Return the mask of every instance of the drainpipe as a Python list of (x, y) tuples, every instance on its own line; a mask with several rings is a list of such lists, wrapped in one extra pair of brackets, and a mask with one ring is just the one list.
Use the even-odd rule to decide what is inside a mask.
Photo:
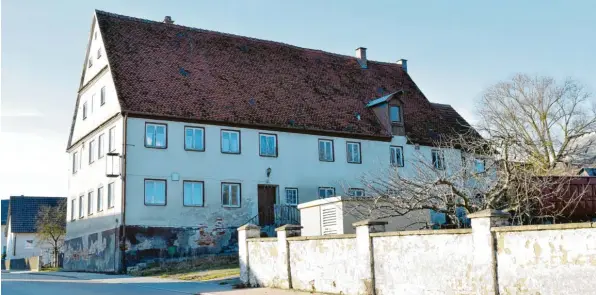
[(122, 190), (121, 195), (121, 206), (122, 210), (121, 221), (121, 245), (121, 258), (122, 272), (126, 274), (126, 259), (125, 255), (126, 235), (126, 176), (126, 150), (127, 146), (126, 142), (127, 128), (127, 120), (128, 116), (127, 113), (124, 113), (123, 122), (123, 127), (122, 150), (122, 156), (121, 169), (122, 173), (121, 178), (122, 182), (121, 187)]

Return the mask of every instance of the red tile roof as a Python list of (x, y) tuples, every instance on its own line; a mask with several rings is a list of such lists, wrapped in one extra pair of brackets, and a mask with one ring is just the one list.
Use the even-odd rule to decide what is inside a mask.
[(127, 113), (216, 124), (272, 128), (294, 132), (324, 132), (340, 136), (390, 140), (391, 134), (382, 127), (372, 110), (365, 107), (369, 101), (399, 90), (403, 90), (405, 133), (412, 142), (427, 143), (431, 140), (428, 130), (440, 122), (440, 116), (400, 65), (369, 60), (367, 69), (362, 69), (355, 57), (341, 55), (274, 42), (118, 15), (96, 10), (98, 21), (122, 110)]

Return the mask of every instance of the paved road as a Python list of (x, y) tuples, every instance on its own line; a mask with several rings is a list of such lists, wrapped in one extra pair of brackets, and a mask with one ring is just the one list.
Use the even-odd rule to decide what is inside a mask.
[(88, 274), (80, 273), (58, 272), (34, 273), (30, 272), (18, 273), (3, 273), (1, 275), (1, 294), (6, 295), (66, 295), (70, 294), (83, 295), (110, 294), (143, 295), (217, 294), (221, 291), (228, 291), (232, 289), (233, 280), (204, 282), (189, 282), (147, 277), (133, 277), (117, 275)]

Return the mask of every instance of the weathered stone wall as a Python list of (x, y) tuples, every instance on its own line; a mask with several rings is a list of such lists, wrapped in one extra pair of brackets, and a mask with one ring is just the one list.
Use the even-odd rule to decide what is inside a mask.
[(63, 269), (69, 271), (109, 272), (119, 272), (121, 265), (120, 252), (118, 248), (118, 235), (115, 228), (105, 231), (94, 233), (71, 239), (65, 241), (64, 248), (64, 256)]
[(290, 270), (293, 288), (299, 290), (335, 293), (350, 294), (350, 290), (356, 289), (360, 279), (357, 272), (357, 266), (359, 262), (356, 258), (356, 240), (355, 235), (345, 235), (340, 238), (336, 237), (303, 237), (289, 238), (289, 254)]
[(444, 234), (425, 234), (421, 231), (404, 235), (400, 232), (391, 232), (375, 234), (373, 238), (375, 282), (378, 295), (385, 294), (444, 294), (448, 291), (458, 294), (467, 294), (472, 292), (470, 281), (472, 269), (472, 254), (473, 248), (471, 230), (462, 230), (460, 231), (448, 231)]
[(531, 226), (523, 228), (505, 227), (496, 229), (498, 274), (499, 290), (501, 294), (596, 294), (596, 288), (593, 284), (596, 280), (596, 228), (574, 228), (553, 230), (551, 226)]
[(282, 270), (277, 262), (278, 257), (277, 240), (276, 238), (264, 238), (262, 239), (257, 239), (249, 241), (248, 246), (249, 256), (254, 259), (250, 266), (251, 270), (250, 277), (250, 281), (252, 285), (271, 287), (280, 287), (280, 281), (283, 279), (279, 276)]

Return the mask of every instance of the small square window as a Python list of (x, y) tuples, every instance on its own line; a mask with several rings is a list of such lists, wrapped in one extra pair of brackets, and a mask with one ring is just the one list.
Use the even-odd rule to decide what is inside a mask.
[(347, 142), (346, 147), (347, 145), (347, 161), (348, 163), (352, 163), (361, 164), (361, 147), (360, 143), (356, 142)]
[(81, 195), (79, 198), (79, 218), (84, 218), (84, 195)]
[(392, 123), (401, 122), (400, 106), (390, 106), (390, 118)]
[(443, 170), (445, 169), (445, 165), (444, 154), (442, 150), (432, 150), (432, 163), (434, 167), (435, 168), (439, 170)]
[(298, 189), (296, 188), (287, 188), (285, 189), (286, 193), (286, 204), (289, 205), (298, 205), (299, 201), (298, 194)]
[(167, 148), (167, 125), (164, 124), (146, 123), (145, 147), (163, 149)]
[(333, 142), (334, 141), (330, 140), (319, 139), (319, 159), (320, 161), (333, 162), (334, 160), (334, 155)]
[(166, 206), (166, 180), (152, 179), (145, 179), (145, 205), (149, 205)]
[(269, 157), (277, 157), (277, 135), (273, 134), (269, 134), (261, 133), (259, 135), (259, 144), (260, 156)]
[(109, 147), (108, 151), (110, 152), (115, 151), (116, 147), (116, 142), (115, 144), (116, 137), (115, 139), (116, 133), (115, 135), (116, 127), (112, 127), (109, 131)]
[(390, 161), (391, 165), (399, 167), (404, 167), (403, 148), (400, 146), (390, 146)]
[(97, 193), (97, 212), (99, 212), (103, 211), (103, 205), (104, 189), (103, 187), (99, 187)]
[(185, 127), (185, 149), (193, 151), (205, 151), (204, 142), (205, 138), (204, 137), (204, 128), (198, 127)]
[(107, 204), (108, 208), (113, 208), (115, 204), (114, 199), (115, 195), (114, 187), (114, 183), (112, 182), (113, 183), (109, 183), (107, 187)]
[(89, 151), (88, 149), (89, 155), (89, 164), (93, 163), (95, 161), (96, 151), (96, 142), (95, 140), (91, 140), (89, 143)]
[(222, 205), (225, 207), (240, 207), (241, 201), (241, 185), (238, 183), (222, 183), (221, 187), (222, 195)]
[(365, 196), (365, 192), (364, 189), (358, 188), (350, 188), (348, 192), (349, 196), (358, 197), (363, 197)]
[(183, 181), (183, 206), (203, 206), (204, 202), (204, 183), (200, 181)]
[(84, 102), (82, 107), (83, 119), (84, 121), (87, 117), (87, 102)]
[(221, 152), (223, 153), (236, 154), (240, 154), (240, 133), (239, 131), (227, 130), (221, 130)]
[(319, 197), (319, 199), (322, 199), (335, 196), (335, 188), (331, 187), (319, 187), (318, 191)]
[(95, 203), (93, 199), (93, 191), (89, 192), (88, 191), (87, 206), (87, 215), (89, 215), (89, 216), (93, 214), (93, 206)]
[(105, 86), (103, 86), (100, 91), (100, 106), (103, 106), (105, 103), (106, 95), (106, 91)]
[(485, 172), (485, 160), (481, 159), (476, 159), (474, 160), (475, 168), (476, 173), (481, 173)]

